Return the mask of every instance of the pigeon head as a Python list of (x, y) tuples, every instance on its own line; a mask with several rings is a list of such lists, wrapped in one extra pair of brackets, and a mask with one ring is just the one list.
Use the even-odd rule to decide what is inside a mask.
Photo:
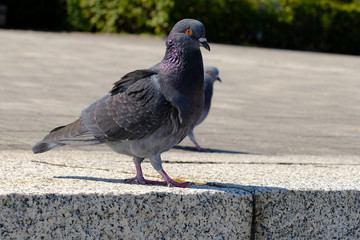
[(206, 66), (204, 69), (204, 71), (205, 81), (208, 82), (214, 83), (216, 81), (222, 82), (222, 81), (219, 76), (219, 72), (217, 68), (212, 66)]
[(205, 37), (205, 33), (206, 31), (204, 26), (200, 21), (193, 19), (183, 19), (175, 24), (173, 28), (169, 34), (168, 41), (177, 40), (175, 41), (182, 42), (186, 42), (186, 46), (188, 47), (199, 48), (199, 46), (202, 46), (209, 51), (210, 51), (210, 47)]

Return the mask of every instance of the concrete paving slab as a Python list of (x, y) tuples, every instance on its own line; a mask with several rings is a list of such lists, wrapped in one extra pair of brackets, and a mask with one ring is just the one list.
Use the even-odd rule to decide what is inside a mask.
[[(360, 106), (354, 103), (360, 102), (360, 68), (360, 58), (352, 56), (310, 53), (239, 47), (212, 44), (212, 52), (203, 51), (205, 64), (217, 66), (224, 81), (220, 84), (216, 84), (212, 107), (209, 117), (195, 131), (201, 144), (214, 149), (266, 154), (341, 155), (359, 155), (360, 135)], [(3, 134), (0, 145), (2, 149), (28, 149), (36, 139), (41, 137), (55, 126), (72, 121), (87, 104), (101, 97), (106, 92), (110, 90), (113, 83), (126, 73), (135, 69), (151, 66), (162, 58), (164, 53), (164, 40), (157, 38), (109, 35), (25, 32), (21, 31), (0, 31), (0, 48), (1, 52), (0, 67), (0, 78), (2, 82), (0, 97), (1, 130)], [(184, 145), (190, 145), (187, 140)]]
[[(165, 170), (174, 178), (199, 183), (188, 189), (183, 189), (125, 184), (122, 179), (132, 176), (135, 170), (130, 158), (113, 153), (105, 146), (77, 148), (66, 147), (39, 155), (33, 155), (30, 150), (33, 144), (55, 127), (73, 121), (84, 106), (102, 96), (124, 74), (132, 70), (151, 66), (162, 58), (164, 51), (164, 39), (136, 36), (69, 33), (53, 33), (0, 30), (0, 187), (1, 205), (0, 224), (1, 234), (7, 238), (29, 236), (60, 238), (89, 236), (94, 238), (121, 235), (181, 238), (191, 236), (201, 238), (254, 239), (360, 239), (360, 195), (360, 148), (360, 106), (355, 103), (360, 102), (360, 58), (351, 56), (275, 50), (211, 44), (212, 51), (204, 54), (205, 64), (218, 66), (223, 83), (215, 85), (213, 104), (209, 117), (195, 131), (200, 144), (211, 149), (212, 153), (198, 153), (190, 150), (191, 143), (187, 138), (175, 149), (163, 154)], [(148, 162), (144, 162), (144, 171), (147, 177), (157, 179), (157, 175)], [(133, 211), (138, 211), (143, 218), (136, 218)], [(199, 235), (191, 235), (196, 229)]]

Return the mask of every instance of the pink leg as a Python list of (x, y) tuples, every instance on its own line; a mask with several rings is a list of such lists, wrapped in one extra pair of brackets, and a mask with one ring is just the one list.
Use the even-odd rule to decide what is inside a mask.
[(200, 145), (195, 141), (193, 141), (196, 147), (197, 151), (204, 152), (210, 152), (210, 149), (200, 147)]
[(142, 160), (143, 159), (141, 159), (134, 157), (133, 160), (136, 168), (136, 172), (137, 172), (136, 176), (132, 178), (126, 179), (124, 180), (128, 183), (135, 181), (136, 181), (140, 184), (144, 184), (159, 185), (167, 185), (167, 182), (158, 181), (146, 180), (143, 175), (141, 165), (140, 165)]
[(185, 187), (189, 187), (193, 185), (193, 183), (189, 182), (185, 182), (183, 183), (177, 182), (173, 180), (168, 176), (164, 170), (159, 170), (161, 171), (158, 171), (161, 176), (165, 179), (168, 187), (172, 187), (173, 186), (185, 188)]
[(171, 186), (181, 187), (186, 188), (184, 187), (189, 187), (193, 185), (191, 182), (185, 182), (183, 183), (177, 182), (173, 180), (168, 176), (164, 170), (160, 170), (158, 171), (161, 176), (166, 180), (164, 181), (158, 181), (146, 180), (143, 175), (141, 167), (142, 158), (138, 158), (134, 157), (133, 159), (136, 169), (137, 173), (135, 177), (129, 179), (125, 179), (125, 181), (129, 183), (135, 181), (136, 181), (140, 184), (162, 185), (164, 186), (173, 187)]
[(197, 151), (204, 152), (210, 152), (210, 150), (205, 148), (201, 148), (199, 144), (197, 142), (195, 136), (193, 132), (193, 129), (188, 135), (191, 141), (195, 144)]

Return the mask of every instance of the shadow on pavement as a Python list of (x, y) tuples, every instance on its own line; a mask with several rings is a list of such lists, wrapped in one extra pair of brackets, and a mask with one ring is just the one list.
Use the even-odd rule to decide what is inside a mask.
[(54, 178), (59, 179), (68, 179), (77, 180), (94, 181), (98, 182), (115, 183), (125, 183), (124, 179), (117, 179), (99, 178), (95, 177), (77, 176), (54, 176)]
[[(255, 155), (261, 155), (263, 154), (258, 154), (245, 152), (233, 151), (228, 150), (212, 149), (209, 148), (208, 151), (204, 151), (201, 153), (218, 153), (235, 154), (241, 154), (248, 155), (246, 154)], [(195, 147), (183, 146), (177, 145), (172, 148), (174, 149), (186, 151), (199, 152)]]
[[(231, 192), (234, 190), (240, 190), (254, 194), (254, 192), (260, 191), (264, 192), (265, 191), (275, 191), (279, 192), (288, 191), (288, 189), (284, 188), (272, 187), (256, 186), (248, 185), (244, 185), (229, 183), (212, 182), (208, 182), (205, 184), (195, 184), (189, 188), (198, 189), (213, 189), (222, 190), (225, 192)], [(54, 178), (59, 179), (82, 180), (86, 181), (90, 181), (110, 183), (118, 183), (136, 185), (140, 185), (136, 182), (126, 183), (124, 179), (119, 179), (99, 178), (95, 177), (77, 176), (54, 176)], [(141, 185), (142, 186), (146, 186), (150, 187), (155, 185), (148, 184), (146, 185)], [(167, 187), (168, 186), (156, 185), (157, 186)]]

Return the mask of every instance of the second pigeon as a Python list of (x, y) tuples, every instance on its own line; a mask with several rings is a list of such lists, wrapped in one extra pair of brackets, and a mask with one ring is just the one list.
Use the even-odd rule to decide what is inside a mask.
[[(204, 69), (204, 108), (203, 108), (201, 116), (196, 125), (196, 126), (203, 122), (207, 116), (210, 110), (213, 92), (213, 84), (217, 81), (222, 82), (222, 81), (219, 76), (219, 72), (217, 68), (212, 66), (206, 66)], [(192, 129), (188, 135), (191, 140), (195, 145), (198, 151), (207, 152), (210, 150), (205, 148), (200, 147), (200, 146), (196, 140), (194, 133), (194, 129)]]

